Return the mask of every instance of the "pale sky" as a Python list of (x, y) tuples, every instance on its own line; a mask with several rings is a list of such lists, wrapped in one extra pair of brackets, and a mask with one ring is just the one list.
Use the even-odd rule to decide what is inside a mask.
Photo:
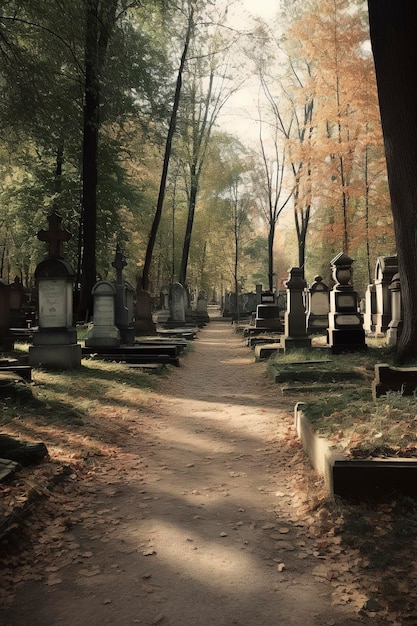
[[(221, 127), (225, 130), (238, 135), (243, 141), (251, 143), (258, 142), (259, 129), (258, 124), (255, 120), (258, 116), (256, 109), (257, 93), (258, 90), (257, 83), (251, 86), (249, 81), (244, 88), (234, 95), (230, 99), (222, 112), (218, 121)], [(229, 18), (231, 23), (235, 27), (243, 29), (253, 27), (253, 18), (260, 18), (269, 22), (275, 17), (279, 8), (279, 0), (235, 0), (235, 2), (229, 10)]]
[(279, 4), (278, 0), (240, 0), (239, 4), (241, 4), (244, 9), (255, 16), (258, 16), (264, 19), (268, 19), (273, 17), (276, 13)]

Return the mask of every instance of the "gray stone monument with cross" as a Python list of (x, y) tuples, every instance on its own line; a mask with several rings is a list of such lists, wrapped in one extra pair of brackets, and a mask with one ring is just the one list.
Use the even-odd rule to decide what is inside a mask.
[(41, 229), (37, 235), (38, 239), (48, 244), (48, 257), (38, 264), (35, 271), (38, 305), (38, 329), (33, 336), (33, 345), (29, 350), (28, 361), (31, 366), (62, 369), (72, 369), (81, 365), (81, 347), (77, 342), (77, 333), (73, 323), (73, 287), (75, 276), (75, 272), (70, 263), (63, 258), (63, 243), (71, 239), (71, 234), (68, 230), (61, 227), (62, 218), (55, 210), (48, 216), (49, 230)]
[(135, 336), (134, 317), (134, 290), (133, 286), (126, 282), (123, 277), (123, 270), (127, 263), (123, 255), (119, 245), (116, 248), (115, 258), (112, 264), (116, 271), (116, 280), (115, 287), (116, 291), (115, 306), (115, 323), (120, 332), (121, 342), (126, 345), (133, 345)]

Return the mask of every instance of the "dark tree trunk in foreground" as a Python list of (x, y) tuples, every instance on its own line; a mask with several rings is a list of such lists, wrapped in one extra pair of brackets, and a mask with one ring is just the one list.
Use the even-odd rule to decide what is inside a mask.
[(389, 186), (395, 229), (403, 308), (403, 329), (397, 348), (397, 356), (398, 362), (417, 355), (417, 126), (416, 122), (417, 102), (417, 92), (415, 86), (417, 67), (417, 0), (368, 0), (371, 40), (376, 72), (381, 117), (387, 164)]
[(85, 46), (85, 92), (84, 97), (82, 187), (82, 238), (81, 287), (78, 315), (81, 320), (92, 314), (92, 299), (91, 292), (96, 280), (96, 250), (97, 214), (98, 153), (100, 120), (99, 112), (100, 106), (101, 76), (111, 33), (115, 23), (116, 16), (117, 0), (106, 0), (105, 5), (98, 0), (85, 0), (86, 21)]
[(96, 280), (96, 241), (97, 209), (96, 192), (98, 175), (97, 171), (98, 135), (100, 98), (97, 59), (98, 17), (98, 0), (87, 0), (86, 5), (85, 75), (85, 86), (83, 124), (82, 186), (82, 238), (81, 287), (79, 307), (79, 318), (82, 319), (91, 314), (91, 292)]

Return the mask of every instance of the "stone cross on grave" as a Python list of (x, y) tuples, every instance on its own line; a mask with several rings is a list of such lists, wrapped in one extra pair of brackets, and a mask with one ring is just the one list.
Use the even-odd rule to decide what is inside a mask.
[(49, 244), (49, 249), (48, 254), (49, 258), (62, 258), (62, 244), (72, 238), (72, 234), (66, 229), (61, 228), (62, 217), (54, 210), (48, 217), (49, 230), (41, 229), (37, 234), (38, 239)]
[(116, 285), (123, 285), (123, 280), (122, 273), (123, 269), (127, 264), (127, 263), (120, 249), (119, 245), (117, 245), (115, 259), (112, 263), (112, 265), (116, 270)]

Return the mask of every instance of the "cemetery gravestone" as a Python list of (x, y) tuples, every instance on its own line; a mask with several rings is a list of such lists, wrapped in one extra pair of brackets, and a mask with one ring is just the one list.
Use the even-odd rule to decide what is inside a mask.
[(116, 276), (115, 321), (115, 325), (119, 328), (122, 343), (129, 345), (134, 345), (135, 330), (133, 318), (133, 287), (123, 280), (123, 269), (127, 264), (118, 245), (112, 266), (116, 269)]
[(120, 332), (115, 323), (115, 309), (116, 289), (114, 285), (107, 281), (98, 281), (94, 286), (92, 290), (93, 302), (93, 326), (89, 331), (84, 344), (89, 347), (115, 347), (120, 346), (121, 341)]
[(307, 284), (304, 278), (302, 268), (294, 267), (289, 270), (289, 278), (285, 283), (287, 290), (287, 309), (285, 315), (285, 327), (284, 336), (281, 341), (281, 343), (285, 350), (297, 348), (309, 348), (311, 345), (311, 339), (307, 337), (307, 332), (305, 303), (305, 292)]
[(308, 333), (314, 333), (326, 331), (328, 326), (328, 316), (330, 308), (329, 295), (329, 289), (327, 285), (322, 282), (322, 276), (315, 276), (313, 283), (308, 291), (308, 302), (307, 325), (307, 329)]
[(353, 261), (349, 256), (343, 253), (339, 253), (331, 262), (335, 285), (330, 294), (330, 306), (328, 336), (328, 342), (331, 347), (333, 353), (366, 349), (365, 338), (365, 333), (362, 321), (362, 316), (359, 312), (358, 300), (358, 296), (351, 283), (351, 268)]
[(10, 286), (0, 278), (0, 349), (7, 351), (13, 350), (14, 342), (10, 332)]
[(186, 300), (186, 293), (184, 287), (179, 283), (175, 283), (171, 286), (170, 293), (170, 323), (174, 323), (178, 325), (185, 325)]
[(23, 286), (19, 277), (17, 275), (14, 280), (10, 285), (10, 326), (13, 328), (23, 328), (27, 326), (25, 311), (25, 306), (27, 299)]
[(141, 335), (152, 334), (156, 333), (156, 326), (152, 316), (152, 301), (150, 293), (145, 290), (137, 290), (136, 293), (135, 316), (135, 330), (136, 334)]
[(64, 369), (70, 369), (81, 366), (81, 347), (77, 342), (77, 333), (73, 323), (73, 285), (75, 277), (75, 272), (71, 265), (62, 257), (62, 243), (71, 239), (71, 233), (67, 230), (61, 228), (62, 217), (55, 211), (48, 217), (49, 231), (41, 230), (37, 234), (40, 240), (48, 243), (48, 258), (40, 262), (35, 271), (35, 275), (38, 297), (38, 329), (33, 336), (33, 346), (30, 347), (28, 360), (31, 366), (41, 366)]
[(275, 301), (275, 297), (274, 293), (267, 291), (261, 293), (261, 304), (257, 305), (256, 309), (255, 328), (268, 330), (276, 332), (282, 331), (282, 325), (279, 313), (279, 308)]
[(393, 278), (389, 288), (391, 295), (391, 304), (392, 318), (388, 326), (386, 337), (388, 346), (395, 346), (400, 336), (402, 328), (402, 308), (401, 293), (400, 276), (397, 272), (393, 277)]
[(377, 309), (376, 292), (375, 284), (373, 283), (367, 286), (365, 297), (365, 309), (364, 320), (363, 324), (366, 331), (371, 333), (375, 332), (376, 314)]
[(198, 296), (197, 301), (196, 312), (195, 316), (197, 324), (204, 324), (209, 322), (208, 308), (208, 303), (207, 298), (205, 292), (201, 291)]
[(396, 256), (378, 257), (376, 264), (374, 285), (375, 284), (376, 303), (375, 322), (375, 333), (385, 333), (392, 318), (391, 305), (391, 294), (389, 288), (394, 275), (398, 272), (398, 261)]

